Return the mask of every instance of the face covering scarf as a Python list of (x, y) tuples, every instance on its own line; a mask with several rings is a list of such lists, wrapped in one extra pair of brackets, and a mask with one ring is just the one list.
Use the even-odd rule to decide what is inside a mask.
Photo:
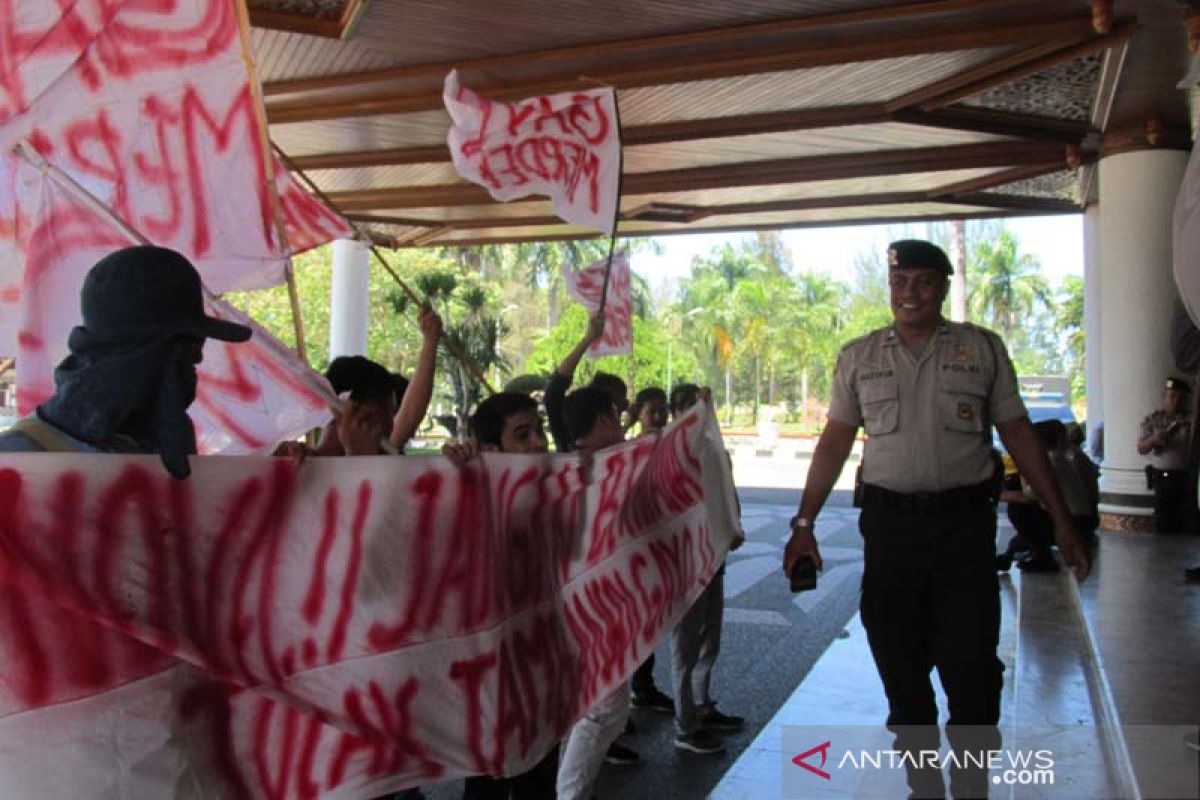
[(39, 416), (72, 436), (102, 449), (129, 450), (119, 445), (121, 436), (135, 439), (141, 452), (157, 452), (168, 472), (175, 478), (186, 478), (190, 472), (187, 456), (196, 452), (194, 426), (185, 411), (195, 397), (198, 340), (167, 330), (143, 331), (140, 337), (122, 337), (120, 341), (102, 339), (84, 327), (74, 328), (68, 342), (71, 353), (55, 370), (56, 394), (38, 408)]

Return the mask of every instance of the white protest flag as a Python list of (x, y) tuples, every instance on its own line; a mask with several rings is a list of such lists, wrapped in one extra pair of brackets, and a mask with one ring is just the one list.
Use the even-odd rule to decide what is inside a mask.
[(459, 175), (486, 188), (494, 199), (506, 201), (534, 194), (549, 195), (559, 216), (572, 224), (612, 234), (617, 207), (621, 159), (618, 123), (613, 89), (596, 89), (535, 97), (513, 103), (489, 101), (459, 83), (457, 71), (450, 71), (444, 82), (444, 103), (454, 123), (446, 140)]
[(15, 194), (15, 170), (17, 162), (0, 154), (0, 357), (15, 356), (17, 352), (17, 333), (19, 325), (21, 286), (24, 263), (24, 256), (16, 240), (16, 205), (11, 200)]
[(247, 315), (226, 302), (210, 296), (206, 301), (206, 310), (210, 315), (251, 327), (253, 334), (249, 342), (239, 343), (209, 340), (204, 347), (204, 359), (198, 370), (199, 376), (196, 399), (188, 411), (195, 425), (198, 451), (202, 454), (270, 453), (281, 441), (294, 439), (326, 423), (331, 417), (331, 406), (338, 401), (325, 378), (298, 359), (294, 352)]
[(590, 707), (628, 679), (709, 584), (739, 526), (730, 471), (712, 410), (700, 404), (661, 433), (605, 449), (586, 465), (578, 455), (485, 455), (459, 469), (441, 457), (365, 457), (340, 459), (194, 458), (189, 480), (172, 480), (154, 456), (0, 455), (0, 664), (0, 787), (12, 798), (243, 798), (247, 800), (361, 799), (471, 774), (516, 775), (539, 761)]
[[(52, 167), (41, 169), (26, 163), (16, 173), (23, 206), (31, 215), (21, 237), (26, 243), (20, 342), (22, 381), (18, 388), (20, 413), (28, 413), (53, 393), (53, 369), (67, 353), (67, 335), (80, 321), (79, 293), (86, 274), (94, 263), (113, 250), (134, 244), (129, 234), (94, 209), (86, 197), (66, 190), (52, 175)], [(196, 398), (188, 413), (195, 423), (199, 453), (268, 453), (281, 441), (294, 438), (328, 421), (330, 403), (337, 401), (324, 378), (298, 360), (294, 353), (243, 313), (211, 295), (206, 299), (207, 313), (252, 327), (254, 334), (248, 343), (206, 342)]]
[[(608, 355), (632, 353), (631, 281), (628, 255), (624, 250), (613, 255), (607, 291), (607, 299), (604, 305), (605, 325), (603, 337), (589, 345), (588, 356), (593, 358)], [(603, 259), (577, 271), (564, 263), (563, 275), (569, 294), (593, 313), (599, 309), (604, 291), (604, 285), (607, 260)]]
[[(282, 281), (288, 254), (347, 233), (346, 224), (304, 192), (275, 159), (275, 184), (280, 193), (281, 221), (293, 245), (279, 241), (255, 103), (244, 60), (235, 0), (190, 0), (161, 4), (84, 0), (67, 6), (32, 0), (15, 0), (0, 20), (0, 40), (11, 45), (0, 67), (0, 226), (0, 353), (18, 355), (19, 406), (28, 411), (51, 391), (51, 369), (64, 354), (83, 272), (111, 247), (112, 228), (81, 217), (75, 204), (49, 202), (40, 181), (18, 177), (20, 162), (8, 151), (22, 141), (119, 219), (153, 243), (179, 250), (195, 264), (207, 287), (215, 293), (266, 287)], [(205, 442), (225, 441), (234, 453), (262, 449), (277, 431), (289, 438), (299, 432), (272, 408), (293, 402), (311, 416), (314, 397), (281, 376), (309, 373), (293, 356), (253, 348), (262, 362), (217, 376), (218, 358), (205, 366), (214, 387), (239, 387), (238, 392), (206, 394), (212, 420), (241, 420), (236, 430), (204, 430)], [(48, 243), (40, 241), (45, 231), (56, 229)], [(26, 298), (24, 286), (43, 287)], [(56, 220), (59, 207), (74, 215)], [(263, 424), (249, 425), (248, 413)], [(66, 234), (81, 227), (87, 234)]]
[[(24, 141), (153, 243), (183, 252), (198, 267), (207, 285), (216, 293), (265, 287), (282, 282), (286, 251), (277, 238), (253, 97), (243, 57), (234, 0), (181, 0), (172, 4), (81, 0), (66, 11), (50, 13), (42, 0), (15, 0), (13, 15), (0, 19), (0, 39), (27, 43), (27, 48), (14, 53), (9, 69), (0, 79), (23, 103), (0, 109), (0, 153)], [(34, 97), (21, 88), (48, 66), (60, 71), (68, 53), (75, 55), (68, 68)]]

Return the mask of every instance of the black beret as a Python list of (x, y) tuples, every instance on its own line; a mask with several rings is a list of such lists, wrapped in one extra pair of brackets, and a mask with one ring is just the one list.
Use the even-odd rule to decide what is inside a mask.
[(915, 269), (922, 268), (935, 269), (948, 276), (953, 275), (953, 268), (944, 251), (938, 246), (924, 240), (900, 240), (890, 244), (888, 250), (888, 263), (889, 269)]

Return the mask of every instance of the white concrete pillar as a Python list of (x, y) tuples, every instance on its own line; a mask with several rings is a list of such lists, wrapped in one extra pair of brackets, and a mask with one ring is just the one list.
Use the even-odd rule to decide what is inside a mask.
[(1100, 238), (1100, 207), (1094, 203), (1086, 209), (1083, 220), (1084, 270), (1084, 310), (1086, 409), (1088, 437), (1085, 447), (1090, 447), (1092, 434), (1103, 423), (1103, 353), (1100, 329), (1101, 299)]
[(366, 355), (367, 337), (369, 321), (369, 246), (364, 242), (340, 238), (333, 243), (333, 258), (330, 327), (330, 359), (343, 355)]
[(1172, 220), (1175, 198), (1187, 161), (1186, 151), (1159, 149), (1120, 153), (1103, 158), (1099, 163), (1100, 281), (1100, 338), (1103, 363), (1101, 376), (1105, 446), (1101, 480), (1101, 513), (1115, 526), (1136, 527), (1131, 518), (1146, 517), (1152, 513), (1152, 496), (1145, 486), (1144, 467), (1148, 460), (1136, 452), (1140, 420), (1159, 405), (1163, 378), (1171, 371), (1168, 336), (1174, 293), (1172, 270)]

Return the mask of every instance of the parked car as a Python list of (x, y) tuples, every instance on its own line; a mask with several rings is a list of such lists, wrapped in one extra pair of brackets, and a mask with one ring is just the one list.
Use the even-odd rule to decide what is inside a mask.
[[(1027, 376), (1017, 378), (1021, 396), (1026, 406), (1031, 422), (1035, 423), (1056, 418), (1065, 424), (1078, 422), (1071, 408), (1071, 402), (1069, 380), (1064, 376)], [(1005, 448), (997, 433), (993, 430), (993, 445), (1001, 453), (1004, 464), (1006, 478), (1017, 473), (1015, 464)]]

